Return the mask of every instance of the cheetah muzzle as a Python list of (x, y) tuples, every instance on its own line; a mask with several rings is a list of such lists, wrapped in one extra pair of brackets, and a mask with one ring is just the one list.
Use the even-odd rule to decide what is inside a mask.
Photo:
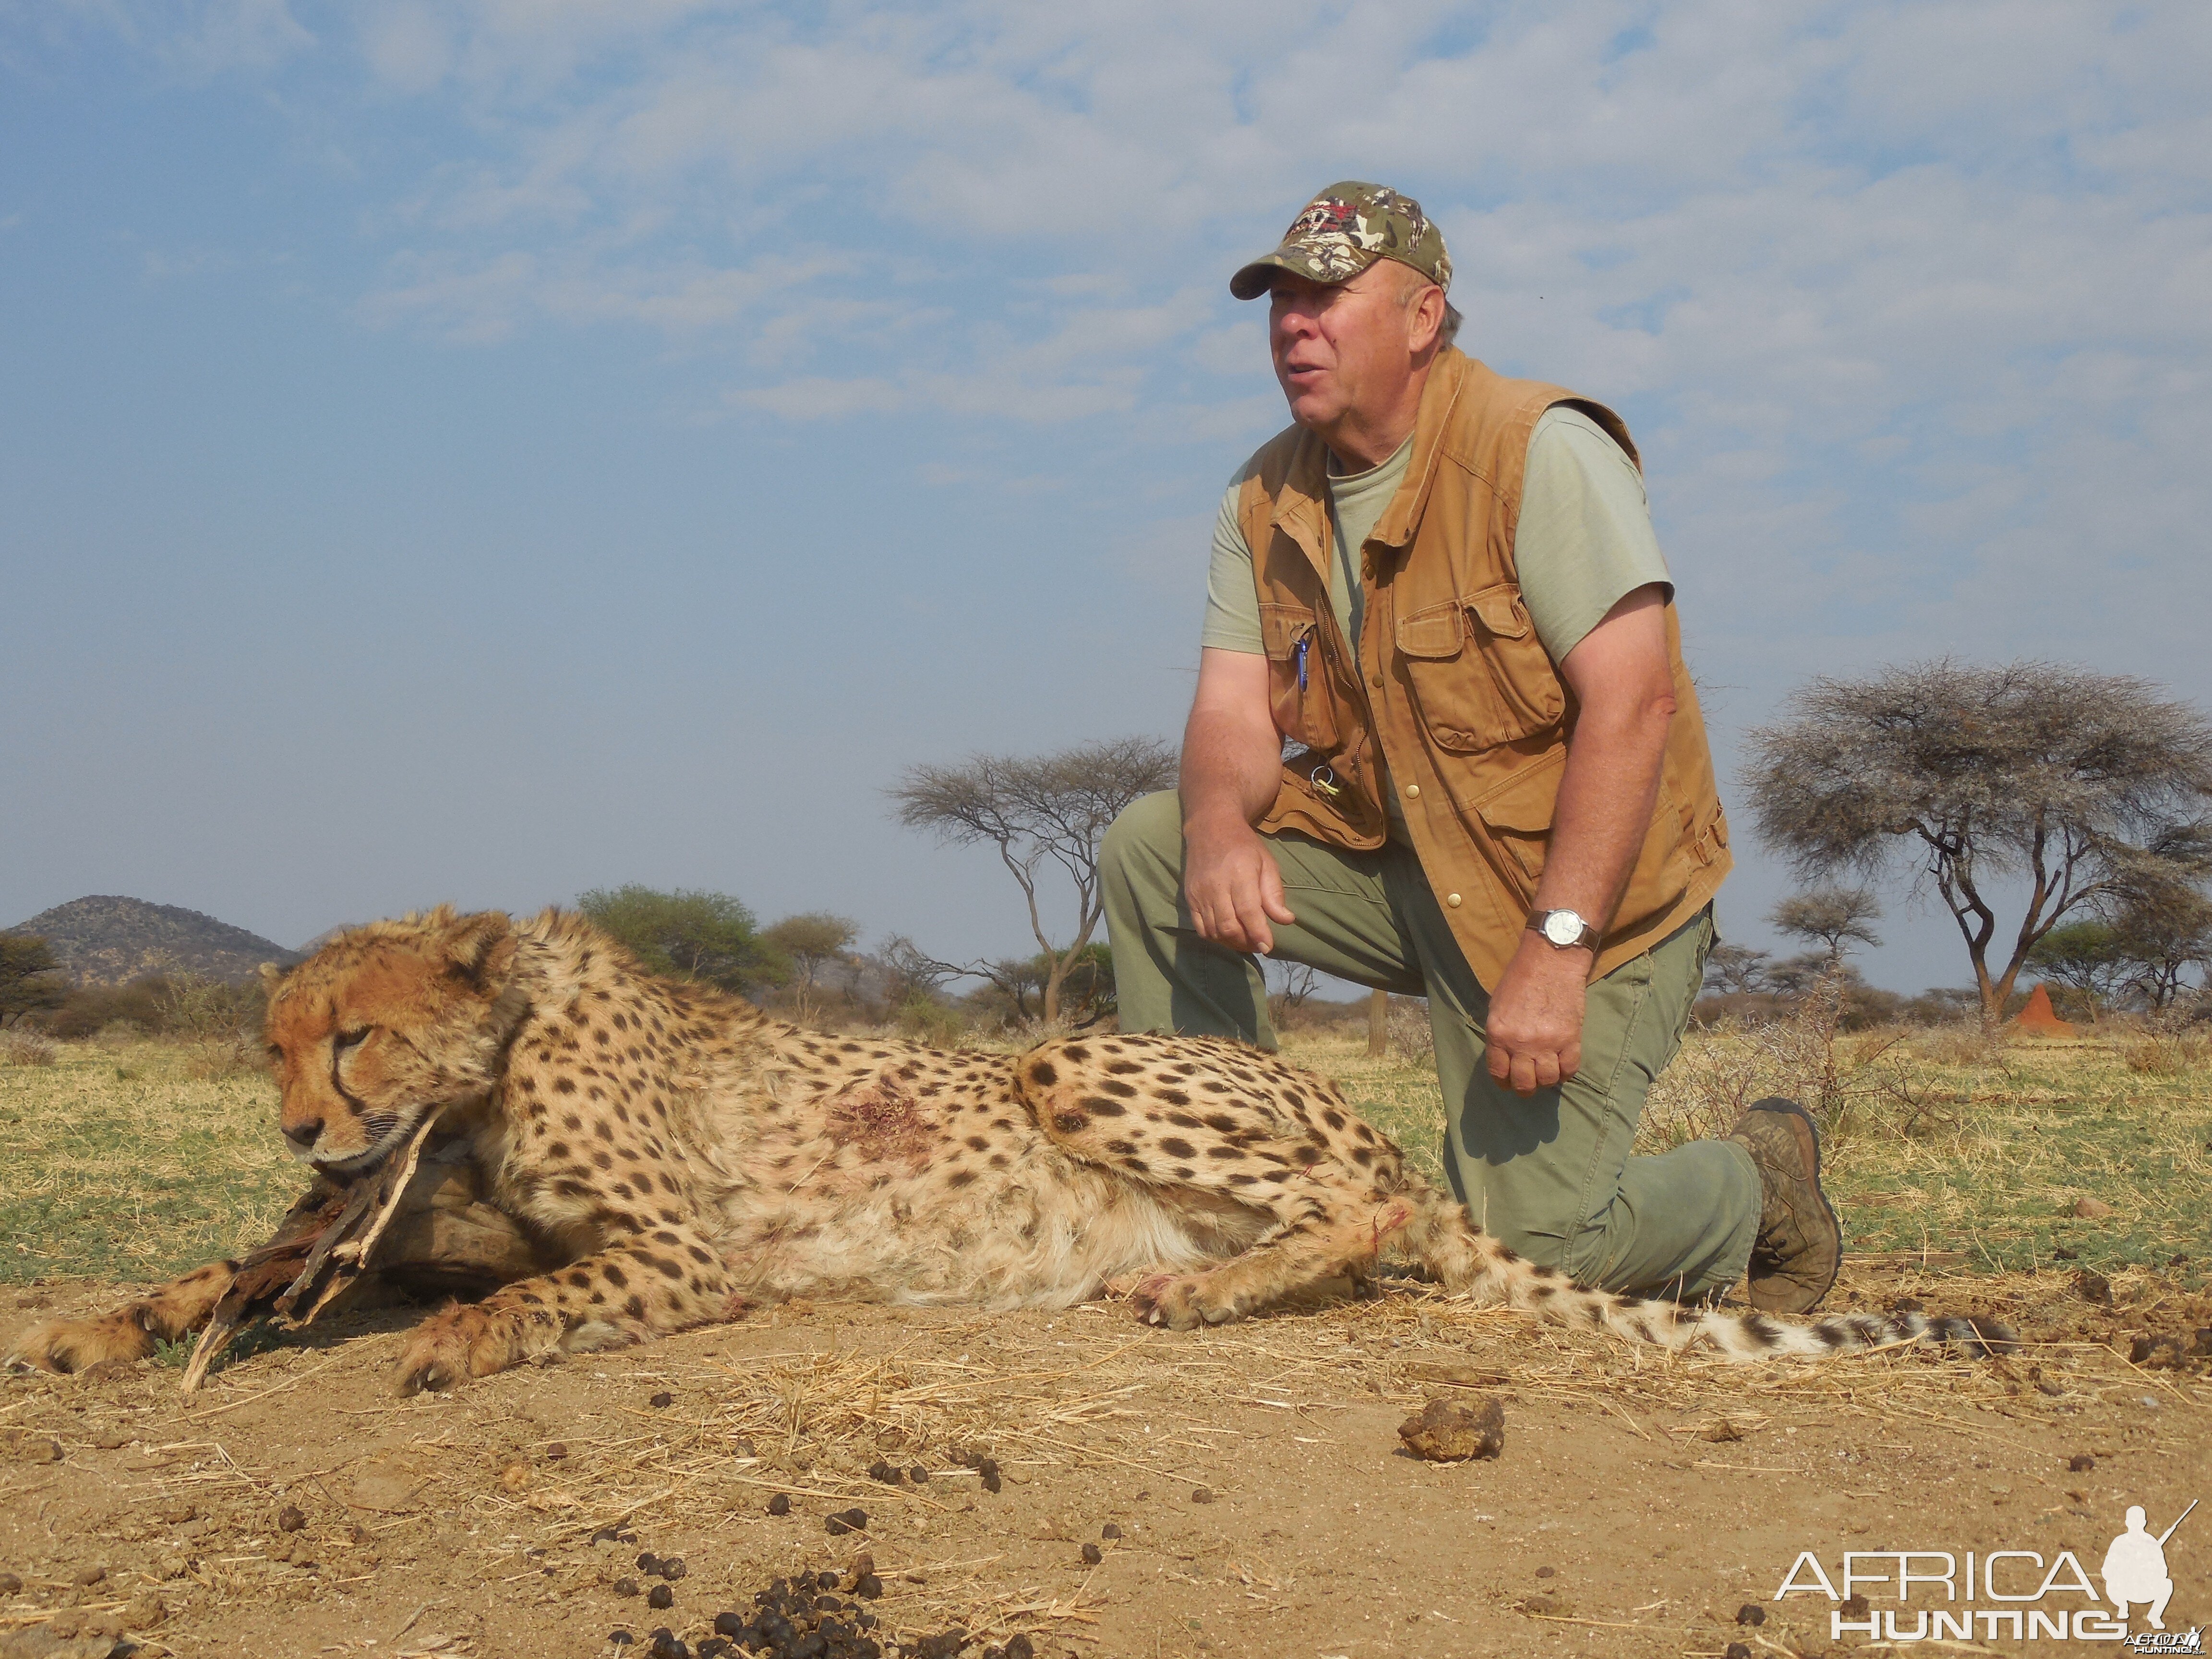
[[(1179, 1330), (1239, 1318), (1326, 1280), (1364, 1278), (1392, 1243), (1455, 1293), (1672, 1349), (1703, 1344), (1734, 1358), (1822, 1355), (1903, 1342), (1953, 1343), (1978, 1354), (2010, 1334), (1913, 1314), (1797, 1322), (1594, 1291), (1486, 1236), (1321, 1077), (1235, 1041), (1134, 1035), (1065, 1037), (1011, 1057), (826, 1035), (775, 1020), (740, 999), (653, 976), (578, 915), (550, 910), (527, 922), (443, 909), (348, 931), (271, 986), (267, 1033), (287, 1143), (315, 1169), (349, 1176), (371, 1170), (434, 1109), (441, 1134), (462, 1136), (478, 1188), (537, 1243), (539, 1266), (473, 1304), (448, 1304), (412, 1332), (399, 1360), (402, 1389), (441, 1388), (502, 1370), (546, 1350), (617, 1346), (724, 1319), (749, 1302), (802, 1297), (1002, 1308), (1062, 1308), (1106, 1292), (1124, 1294), (1142, 1318)], [(40, 1324), (16, 1340), (22, 1361), (60, 1370), (141, 1353), (204, 1322), (236, 1269), (227, 1262), (204, 1268), (103, 1319)]]

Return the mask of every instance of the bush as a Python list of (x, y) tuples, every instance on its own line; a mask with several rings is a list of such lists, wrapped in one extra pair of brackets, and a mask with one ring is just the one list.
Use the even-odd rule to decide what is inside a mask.
[(56, 1064), (60, 1045), (52, 1038), (33, 1032), (10, 1030), (0, 1033), (0, 1066), (48, 1066)]
[(43, 1027), (52, 1036), (69, 1041), (88, 1039), (111, 1025), (124, 1022), (141, 1034), (159, 1030), (163, 1018), (161, 1000), (169, 985), (164, 975), (146, 975), (122, 986), (90, 985), (75, 988)]
[(1424, 1067), (1434, 1064), (1434, 1036), (1426, 999), (1393, 997), (1389, 1000), (1386, 1018), (1386, 1039), (1389, 1054), (1404, 1065)]

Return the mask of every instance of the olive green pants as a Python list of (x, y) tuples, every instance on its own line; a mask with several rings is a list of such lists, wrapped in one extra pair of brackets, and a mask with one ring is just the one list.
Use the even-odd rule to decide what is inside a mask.
[[(1723, 1290), (1744, 1273), (1762, 1206), (1759, 1178), (1746, 1149), (1730, 1141), (1693, 1142), (1654, 1158), (1631, 1154), (1648, 1089), (1679, 1048), (1713, 935), (1708, 915), (1590, 985), (1577, 1075), (1524, 1099), (1492, 1079), (1484, 1060), (1487, 995), (1464, 959), (1412, 849), (1395, 841), (1370, 854), (1341, 852), (1292, 832), (1269, 838), (1297, 922), (1274, 926), (1274, 955), (1368, 987), (1427, 998), (1445, 1109), (1443, 1164), (1452, 1188), (1480, 1225), (1532, 1260), (1607, 1290), (1694, 1297)], [(1172, 792), (1146, 796), (1121, 814), (1102, 844), (1102, 868), (1121, 1023), (1126, 1030), (1236, 1036), (1270, 1049), (1276, 1046), (1261, 971), (1255, 959), (1200, 939), (1182, 900), (1180, 802)]]

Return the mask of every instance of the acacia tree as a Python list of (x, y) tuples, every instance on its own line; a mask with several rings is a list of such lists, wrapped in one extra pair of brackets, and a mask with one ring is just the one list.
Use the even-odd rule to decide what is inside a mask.
[(69, 983), (46, 939), (40, 936), (0, 932), (0, 1028), (27, 1014), (56, 1009), (68, 998)]
[(1829, 966), (1839, 967), (1846, 952), (1845, 941), (1877, 948), (1881, 941), (1871, 926), (1882, 914), (1882, 908), (1870, 888), (1830, 885), (1796, 894), (1780, 902), (1769, 914), (1768, 921), (1784, 933), (1824, 946)]
[[(934, 834), (945, 845), (991, 845), (1022, 890), (1033, 935), (1048, 963), (1042, 990), (1043, 1018), (1049, 1024), (1060, 1019), (1063, 989), (1103, 916), (1103, 899), (1097, 865), (1099, 843), (1117, 814), (1142, 795), (1174, 786), (1178, 757), (1174, 747), (1154, 738), (1139, 737), (1090, 743), (1040, 757), (975, 757), (959, 765), (912, 767), (889, 792), (902, 826)], [(1076, 913), (1071, 943), (1056, 946), (1048, 934), (1039, 890), (1040, 878), (1055, 870), (1075, 889)], [(987, 965), (978, 963), (962, 971), (990, 978)]]
[[(1972, 963), (1984, 1024), (1995, 1023), (2031, 950), (2066, 917), (2124, 903), (2130, 894), (2191, 884), (2212, 867), (2212, 723), (2142, 679), (2034, 661), (1982, 667), (1942, 661), (1886, 668), (1864, 679), (1820, 678), (1792, 695), (1786, 718), (1751, 733), (1749, 783), (1760, 836), (1809, 878), (1852, 871), (1869, 877), (1899, 859), (1933, 885), (1958, 926)], [(2025, 884), (2025, 908), (2004, 946), (1995, 954), (2002, 884)]]

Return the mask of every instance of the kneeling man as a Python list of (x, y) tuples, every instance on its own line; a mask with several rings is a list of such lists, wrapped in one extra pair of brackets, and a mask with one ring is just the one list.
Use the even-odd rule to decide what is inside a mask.
[(1817, 1304), (1837, 1275), (1841, 1235), (1818, 1182), (1818, 1138), (1795, 1103), (1761, 1101), (1725, 1140), (1631, 1156), (1647, 1090), (1679, 1048), (1713, 937), (1710, 902), (1730, 866), (1728, 829), (1632, 441), (1613, 412), (1557, 386), (1504, 378), (1456, 349), (1444, 242), (1414, 201), (1380, 185), (1334, 185), (1301, 211), (1279, 247), (1232, 276), (1237, 298), (1268, 297), (1271, 356), (1293, 421), (1232, 478), (1217, 522), (1200, 673), (1177, 791), (1133, 805), (1106, 837), (1103, 864), (1121, 1016), (1126, 1028), (1273, 1041), (1256, 951), (1428, 1001), (1446, 1107), (1445, 1171), (1475, 1222), (1537, 1261), (1603, 1289), (1695, 1297), (1746, 1278), (1754, 1307), (1796, 1313)]

